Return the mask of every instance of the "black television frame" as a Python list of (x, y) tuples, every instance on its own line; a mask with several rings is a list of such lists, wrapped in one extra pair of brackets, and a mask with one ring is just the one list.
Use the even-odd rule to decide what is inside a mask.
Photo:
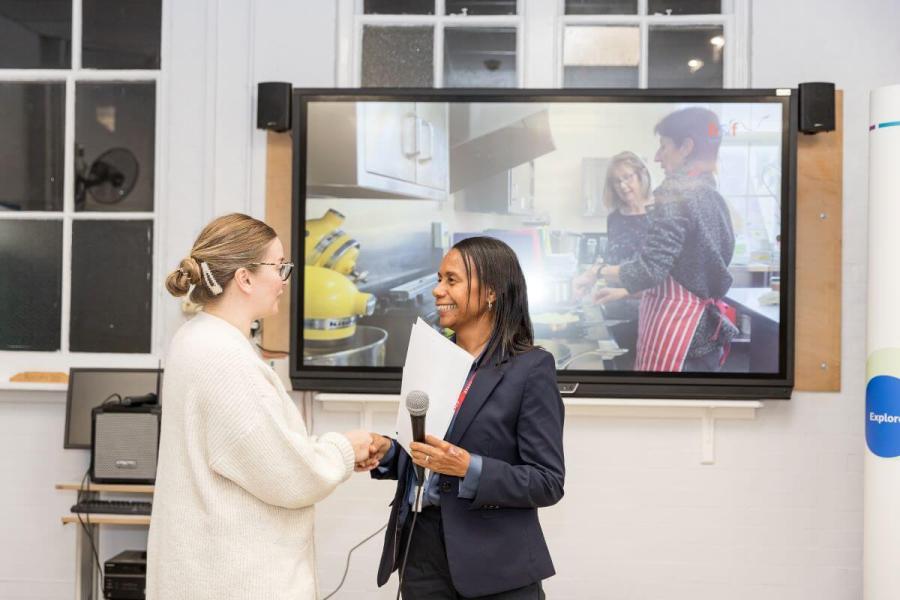
[[(294, 88), (292, 96), (292, 258), (298, 266), (305, 263), (301, 222), (305, 222), (306, 206), (307, 104), (312, 101), (349, 101), (534, 102), (653, 102), (666, 103), (689, 102), (770, 102), (782, 104), (781, 257), (780, 278), (782, 292), (779, 321), (779, 373), (725, 373), (701, 375), (678, 373), (649, 374), (645, 372), (605, 374), (598, 371), (557, 371), (560, 392), (566, 397), (753, 400), (790, 398), (794, 383), (796, 179), (798, 116), (797, 90), (790, 88), (766, 89), (541, 89), (326, 88)], [(299, 269), (291, 287), (290, 376), (294, 390), (345, 393), (400, 394), (402, 367), (338, 367), (304, 366), (301, 353), (302, 327), (303, 299), (300, 293), (303, 285), (303, 269)]]
[(64, 449), (91, 449), (91, 444), (76, 444), (70, 443), (70, 424), (72, 408), (72, 375), (79, 373), (97, 372), (104, 373), (119, 373), (123, 372), (136, 373), (148, 373), (152, 372), (157, 374), (157, 386), (156, 393), (158, 398), (157, 402), (160, 407), (162, 403), (161, 389), (162, 391), (162, 381), (164, 370), (161, 368), (113, 368), (91, 367), (72, 367), (69, 371), (69, 379), (67, 387), (65, 423), (64, 432)]

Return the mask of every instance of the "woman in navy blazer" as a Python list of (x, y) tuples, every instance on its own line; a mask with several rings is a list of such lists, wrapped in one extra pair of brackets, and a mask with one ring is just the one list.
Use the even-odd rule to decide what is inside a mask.
[(536, 510), (557, 503), (563, 496), (565, 470), (562, 437), (564, 410), (557, 386), (553, 355), (534, 346), (524, 276), (514, 252), (502, 241), (478, 236), (458, 242), (443, 258), (433, 292), (442, 327), (454, 330), (454, 341), (476, 359), (445, 439), (429, 436), (424, 444), (412, 443), (412, 458), (391, 439), (376, 435), (371, 460), (359, 468), (372, 468), (373, 478), (398, 480), (378, 574), (378, 585), (383, 585), (393, 571), (401, 567), (410, 530), (416, 483), (412, 462), (433, 472), (422, 491), (422, 510), (417, 517), (401, 582), (401, 592), (406, 600), (478, 598), (504, 600), (544, 598), (541, 581), (555, 573)]

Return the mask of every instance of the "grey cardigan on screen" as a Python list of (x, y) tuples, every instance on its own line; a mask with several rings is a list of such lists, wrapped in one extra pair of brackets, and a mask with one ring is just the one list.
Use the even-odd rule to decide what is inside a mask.
[[(722, 299), (730, 288), (733, 280), (728, 268), (734, 254), (734, 234), (728, 205), (716, 189), (715, 179), (708, 173), (696, 175), (681, 173), (666, 178), (654, 192), (655, 204), (650, 210), (650, 224), (639, 252), (635, 258), (622, 264), (619, 275), (623, 285), (632, 294), (661, 285), (670, 274), (675, 281), (701, 299)], [(710, 304), (704, 311), (688, 351), (687, 357), (703, 356), (721, 347), (737, 333), (736, 328), (720, 315), (719, 309)]]

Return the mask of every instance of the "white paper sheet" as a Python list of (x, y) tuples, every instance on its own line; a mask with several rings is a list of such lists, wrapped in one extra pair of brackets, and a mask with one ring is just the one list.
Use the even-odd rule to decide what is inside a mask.
[(428, 395), (429, 403), (426, 419), (426, 433), (442, 439), (452, 419), (456, 402), (469, 374), (474, 357), (429, 326), (421, 318), (413, 325), (405, 364), (403, 369), (400, 404), (397, 417), (396, 432), (398, 441), (409, 454), (412, 435), (410, 416), (406, 408), (406, 397), (409, 392), (415, 390), (423, 391)]

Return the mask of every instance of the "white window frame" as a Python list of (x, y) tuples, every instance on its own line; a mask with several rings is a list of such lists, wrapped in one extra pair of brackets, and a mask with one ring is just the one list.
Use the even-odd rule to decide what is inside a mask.
[[(159, 365), (161, 326), (162, 270), (160, 265), (163, 215), (161, 200), (164, 196), (162, 179), (159, 175), (165, 162), (166, 83), (165, 70), (170, 60), (167, 41), (170, 30), (166, 0), (162, 0), (161, 45), (161, 69), (87, 69), (82, 67), (82, 0), (72, 0), (71, 69), (0, 69), (0, 82), (65, 83), (63, 211), (0, 211), (0, 220), (14, 221), (35, 220), (59, 221), (63, 223), (60, 340), (60, 349), (56, 351), (0, 350), (0, 389), (30, 389), (34, 387), (55, 388), (64, 386), (34, 386), (10, 383), (9, 376), (22, 371), (68, 371), (70, 367), (151, 368)], [(72, 268), (72, 230), (74, 221), (153, 221), (153, 232), (151, 304), (151, 347), (149, 353), (94, 353), (70, 351)], [(146, 212), (74, 212), (75, 168), (75, 93), (77, 83), (138, 82), (155, 84), (155, 122), (153, 202), (154, 211)]]
[(444, 29), (463, 26), (467, 28), (492, 27), (513, 28), (516, 32), (516, 79), (518, 87), (524, 87), (525, 51), (523, 37), (525, 17), (525, 0), (517, 0), (517, 15), (444, 15), (446, 5), (445, 0), (435, 0), (435, 15), (373, 15), (363, 14), (365, 0), (338, 0), (338, 48), (336, 66), (336, 80), (340, 87), (361, 87), (362, 38), (364, 27), (368, 25), (387, 26), (406, 26), (433, 27), (433, 74), (434, 88), (443, 88), (444, 44)]
[(557, 0), (559, 19), (556, 38), (557, 66), (555, 87), (562, 87), (564, 83), (564, 55), (563, 50), (566, 26), (581, 26), (627, 25), (640, 27), (641, 44), (639, 70), (639, 89), (648, 89), (649, 73), (649, 32), (651, 27), (662, 25), (675, 27), (708, 26), (722, 25), (724, 41), (723, 88), (738, 88), (747, 87), (749, 83), (748, 34), (750, 0), (722, 0), (722, 15), (648, 15), (648, 0), (638, 0), (638, 15), (565, 15), (565, 0)]
[[(641, 27), (640, 88), (646, 88), (648, 79), (648, 33), (651, 25), (689, 26), (694, 25), (722, 25), (726, 42), (722, 84), (726, 88), (745, 88), (750, 84), (749, 53), (749, 31), (751, 0), (722, 0), (722, 15), (647, 15), (648, 0), (639, 0), (638, 15), (565, 15), (564, 0), (518, 0), (516, 16), (443, 16), (445, 0), (436, 0), (435, 15), (363, 15), (363, 0), (337, 0), (337, 54), (335, 80), (339, 87), (359, 87), (361, 74), (361, 44), (363, 27), (369, 24), (402, 26), (431, 25), (435, 27), (433, 59), (435, 87), (443, 87), (443, 29), (448, 26), (515, 26), (517, 30), (517, 78), (519, 87), (563, 87), (563, 53), (564, 33), (566, 25), (612, 25), (635, 24)], [(549, 65), (549, 57), (553, 57), (553, 64)], [(524, 39), (526, 32), (530, 39)]]

